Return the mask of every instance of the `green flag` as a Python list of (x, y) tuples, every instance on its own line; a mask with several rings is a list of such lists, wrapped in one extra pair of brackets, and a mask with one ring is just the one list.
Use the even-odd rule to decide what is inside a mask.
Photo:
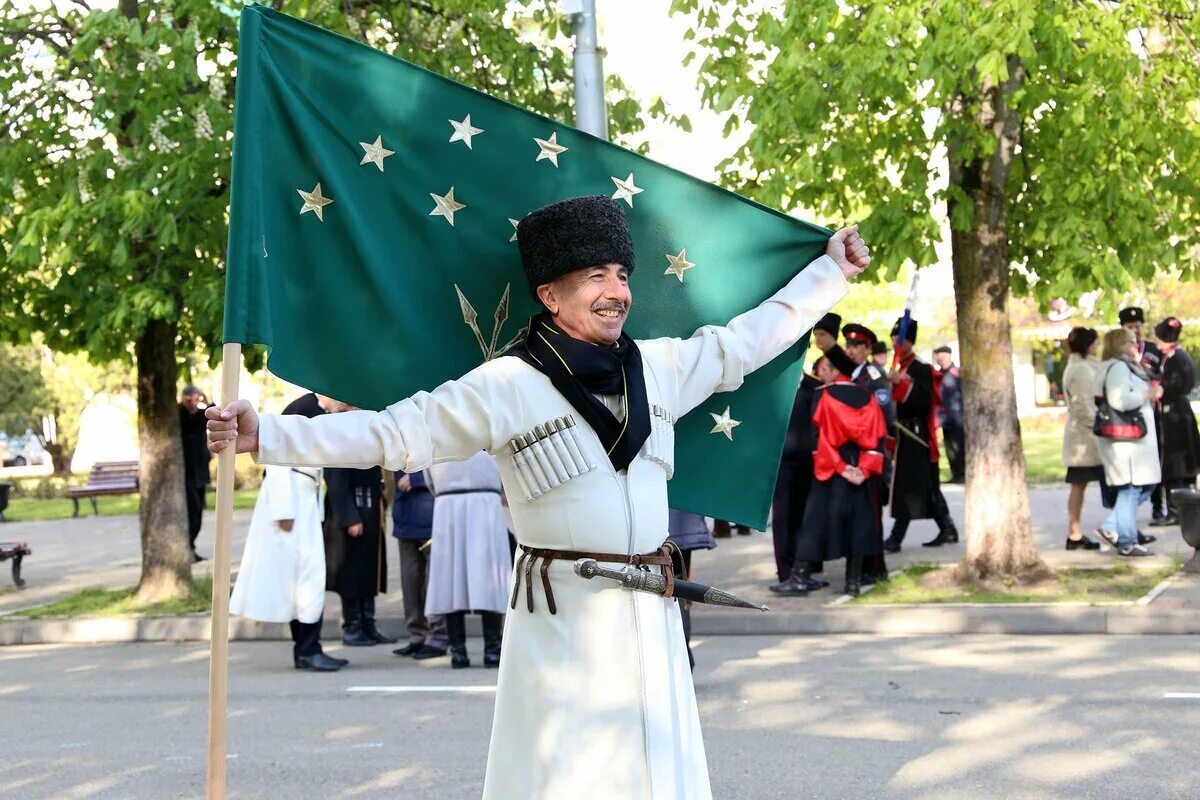
[[(236, 101), (232, 198), (224, 325), (224, 341), (268, 345), (270, 371), (287, 380), (364, 408), (377, 409), (461, 375), (514, 343), (537, 306), (526, 285), (515, 240), (515, 223), (535, 208), (572, 196), (608, 193), (625, 207), (637, 253), (628, 330), (634, 337), (689, 336), (703, 324), (723, 324), (778, 291), (798, 270), (822, 253), (830, 231), (779, 213), (543, 116), (518, 108), (351, 40), (258, 5), (242, 11)], [(671, 506), (764, 528), (803, 356), (803, 343), (758, 372), (735, 393), (717, 394), (678, 423)]]

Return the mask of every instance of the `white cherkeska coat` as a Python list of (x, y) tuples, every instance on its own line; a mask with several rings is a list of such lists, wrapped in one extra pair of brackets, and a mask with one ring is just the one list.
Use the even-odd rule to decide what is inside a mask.
[[(244, 551), (230, 603), (231, 613), (264, 622), (287, 622), (295, 619), (309, 624), (318, 621), (322, 617), (325, 594), (325, 562), (322, 530), (323, 508), (322, 475), (320, 469), (294, 469), (283, 466), (268, 466), (252, 516)], [(292, 531), (284, 531), (277, 522), (290, 519), (294, 521)]]
[[(567, 561), (554, 561), (549, 570), (558, 612), (550, 615), (536, 570), (531, 613), (523, 583), (516, 608), (507, 614), (484, 798), (490, 800), (707, 800), (711, 795), (697, 708), (676, 601), (576, 577)], [(467, 459), (482, 449), (498, 457), (518, 541), (530, 547), (637, 554), (655, 551), (665, 540), (668, 526), (667, 481), (673, 469), (669, 423), (653, 416), (655, 429), (642, 452), (623, 473), (614, 470), (597, 436), (543, 374), (514, 357), (499, 357), (432, 391), (419, 393), (380, 412), (352, 412), (309, 420), (295, 416), (263, 416), (259, 436), (259, 459), (267, 463), (361, 467), (379, 464), (412, 473), (438, 462)], [(640, 340), (648, 402), (665, 408), (671, 419), (678, 419), (714, 393), (740, 387), (745, 375), (769, 362), (793, 344), (846, 293), (848, 286), (837, 264), (822, 255), (765, 303), (722, 326), (706, 326), (687, 339)], [(508, 444), (514, 437), (566, 415), (576, 415), (584, 459), (596, 467), (529, 501)]]
[(427, 471), (427, 479), (435, 497), (432, 528), (429, 576), (425, 613), (429, 615), (442, 615), (459, 611), (486, 611), (506, 613), (509, 598), (511, 563), (507, 523), (501, 500), (501, 478), (495, 458), (482, 452), (463, 462), (436, 464)]

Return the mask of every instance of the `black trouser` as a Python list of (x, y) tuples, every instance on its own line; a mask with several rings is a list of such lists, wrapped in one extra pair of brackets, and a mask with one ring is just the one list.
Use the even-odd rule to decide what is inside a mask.
[(188, 520), (189, 546), (195, 552), (195, 544), (202, 526), (202, 516), (205, 504), (206, 485), (194, 485), (185, 483), (185, 491)]
[(311, 656), (321, 652), (320, 637), (323, 619), (319, 619), (311, 624), (295, 620), (289, 622), (293, 644), (294, 657)]
[(961, 423), (949, 421), (942, 426), (947, 460), (951, 473), (951, 483), (962, 483), (965, 476), (965, 444), (964, 429)]

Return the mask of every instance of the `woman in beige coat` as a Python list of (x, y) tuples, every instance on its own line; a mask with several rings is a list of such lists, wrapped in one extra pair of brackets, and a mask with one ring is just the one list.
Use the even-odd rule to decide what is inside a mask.
[(1093, 429), (1096, 407), (1094, 398), (1099, 363), (1095, 356), (1098, 345), (1098, 333), (1092, 328), (1076, 327), (1071, 330), (1067, 340), (1069, 352), (1068, 362), (1062, 380), (1067, 412), (1063, 443), (1063, 462), (1066, 469), (1066, 481), (1070, 486), (1067, 506), (1068, 516), (1068, 534), (1065, 549), (1099, 550), (1100, 543), (1083, 535), (1080, 528), (1080, 518), (1087, 485), (1093, 481), (1100, 482), (1105, 476)]

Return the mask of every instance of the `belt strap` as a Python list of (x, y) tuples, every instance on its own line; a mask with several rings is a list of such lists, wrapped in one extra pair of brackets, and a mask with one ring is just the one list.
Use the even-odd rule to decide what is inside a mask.
[(516, 564), (515, 573), (516, 579), (509, 608), (515, 610), (519, 596), (522, 573), (525, 581), (527, 610), (534, 611), (532, 572), (539, 557), (543, 561), (539, 571), (550, 614), (556, 614), (556, 605), (548, 572), (550, 562), (554, 560), (576, 561), (582, 559), (593, 559), (599, 562), (620, 563), (636, 566), (658, 566), (667, 582), (665, 597), (673, 597), (675, 576), (683, 577), (685, 569), (681, 552), (674, 542), (668, 541), (655, 552), (644, 554), (609, 553), (586, 551), (572, 551), (529, 547), (522, 544), (520, 548), (522, 552)]

